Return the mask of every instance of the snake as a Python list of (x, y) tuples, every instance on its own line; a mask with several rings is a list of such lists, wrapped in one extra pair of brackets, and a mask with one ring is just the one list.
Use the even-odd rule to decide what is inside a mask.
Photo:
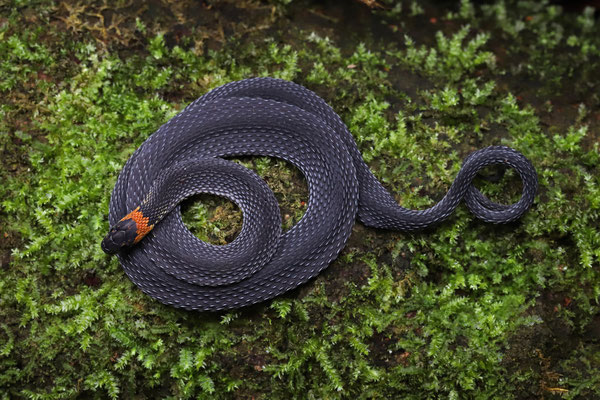
[[(268, 77), (257, 77), (227, 83), (208, 92), (191, 103), (147, 138), (128, 159), (119, 174), (110, 199), (108, 218), (110, 229), (100, 246), (108, 255), (116, 255), (127, 277), (146, 294), (164, 304), (188, 310), (217, 311), (236, 309), (272, 299), (305, 283), (315, 277), (336, 259), (348, 240), (357, 219), (368, 227), (409, 232), (423, 229), (446, 219), (463, 200), (470, 211), (479, 219), (494, 224), (507, 223), (519, 219), (531, 206), (537, 191), (537, 174), (531, 162), (517, 150), (503, 145), (490, 146), (473, 152), (466, 157), (448, 191), (438, 203), (424, 210), (404, 209), (375, 176), (363, 159), (352, 134), (337, 113), (316, 93), (294, 82)], [(265, 181), (254, 172), (231, 159), (239, 156), (266, 156), (285, 160), (299, 169), (305, 178), (309, 193), (305, 212), (300, 220), (287, 231), (282, 231), (282, 219), (276, 197)], [(183, 223), (180, 202), (200, 192), (228, 198), (242, 210), (243, 221), (239, 234), (229, 244), (217, 245), (199, 240)], [(491, 165), (514, 168), (522, 180), (522, 193), (518, 202), (508, 205), (495, 203), (483, 195), (472, 182), (482, 168)]]

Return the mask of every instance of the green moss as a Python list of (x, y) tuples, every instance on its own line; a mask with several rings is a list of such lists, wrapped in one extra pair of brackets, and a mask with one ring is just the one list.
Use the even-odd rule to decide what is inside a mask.
[[(0, 170), (0, 234), (7, 240), (0, 246), (0, 392), (4, 398), (129, 398), (136, 396), (155, 398), (527, 398), (538, 397), (593, 398), (599, 396), (597, 331), (600, 291), (600, 149), (598, 145), (597, 32), (590, 9), (575, 15), (544, 2), (494, 2), (481, 5), (465, 0), (442, 12), (427, 2), (385, 2), (391, 9), (375, 12), (372, 22), (393, 25), (382, 42), (366, 34), (332, 39), (301, 18), (307, 29), (290, 29), (286, 18), (305, 6), (319, 14), (312, 4), (277, 0), (265, 15), (263, 6), (244, 1), (248, 17), (273, 25), (266, 38), (259, 30), (246, 39), (246, 25), (228, 25), (226, 7), (214, 4), (215, 21), (202, 28), (220, 33), (220, 23), (235, 27), (224, 42), (205, 46), (205, 32), (194, 29), (178, 42), (169, 31), (174, 21), (155, 23), (136, 11), (112, 42), (105, 42), (80, 11), (81, 24), (61, 33), (64, 5), (21, 1), (0, 7), (0, 93), (0, 150), (5, 168)], [(371, 230), (357, 223), (347, 247), (324, 273), (300, 289), (251, 308), (223, 314), (189, 313), (152, 301), (126, 279), (116, 260), (103, 255), (99, 243), (108, 228), (107, 212), (110, 193), (124, 162), (144, 139), (196, 97), (221, 84), (252, 76), (273, 76), (296, 80), (321, 94), (346, 121), (373, 172), (407, 208), (425, 208), (435, 203), (447, 190), (467, 153), (489, 144), (514, 146), (532, 160), (539, 173), (540, 191), (533, 208), (519, 221), (504, 227), (479, 223), (462, 205), (448, 221), (429, 231), (407, 234)], [(300, 173), (282, 161), (259, 158), (238, 159), (264, 177), (279, 199), (285, 229), (301, 218), (308, 193)], [(241, 224), (241, 214), (228, 202), (204, 197), (186, 210), (185, 221), (198, 237), (218, 243), (230, 242)], [(521, 193), (517, 175), (509, 171), (500, 179), (478, 180), (481, 190), (496, 201), (515, 202)], [(525, 79), (533, 81), (534, 92), (518, 89)], [(538, 93), (552, 93), (551, 103), (538, 100)], [(576, 91), (563, 83), (571, 75)], [(427, 22), (434, 30), (417, 29)]]

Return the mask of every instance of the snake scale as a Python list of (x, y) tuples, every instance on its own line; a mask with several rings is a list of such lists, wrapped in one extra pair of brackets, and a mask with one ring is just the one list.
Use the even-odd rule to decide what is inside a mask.
[[(296, 83), (272, 78), (253, 78), (226, 84), (211, 91), (194, 101), (150, 136), (131, 156), (121, 171), (111, 197), (109, 215), (110, 231), (101, 244), (105, 252), (117, 255), (126, 274), (145, 293), (165, 304), (191, 310), (215, 311), (243, 307), (275, 297), (304, 283), (314, 277), (334, 260), (347, 242), (356, 218), (369, 227), (407, 231), (421, 229), (447, 218), (463, 199), (474, 215), (487, 222), (502, 223), (516, 220), (532, 205), (537, 188), (537, 177), (534, 167), (520, 152), (504, 146), (492, 146), (470, 153), (444, 198), (429, 209), (418, 211), (402, 208), (371, 172), (364, 161), (350, 132), (340, 118), (326, 102), (313, 92)], [(292, 163), (304, 174), (309, 190), (308, 206), (302, 219), (286, 232), (282, 232), (279, 207), (273, 193), (262, 179), (250, 170), (225, 158), (245, 155), (256, 155), (280, 158)], [(228, 198), (239, 206), (243, 214), (242, 230), (233, 242), (220, 247), (198, 240), (185, 226), (182, 220), (179, 201), (196, 193), (208, 193)], [(496, 204), (483, 196), (471, 183), (481, 168), (496, 164), (513, 167), (522, 178), (523, 192), (519, 201), (511, 205)]]

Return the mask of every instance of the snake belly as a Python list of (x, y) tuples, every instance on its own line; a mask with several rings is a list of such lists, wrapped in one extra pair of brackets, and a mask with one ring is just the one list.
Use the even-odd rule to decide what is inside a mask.
[[(269, 299), (295, 288), (314, 277), (334, 260), (347, 242), (356, 218), (371, 227), (409, 231), (427, 227), (446, 218), (463, 199), (473, 214), (487, 222), (502, 223), (517, 220), (532, 204), (537, 188), (537, 175), (531, 163), (519, 152), (504, 146), (493, 146), (472, 153), (467, 158), (445, 197), (431, 208), (419, 211), (402, 208), (374, 176), (362, 158), (352, 135), (340, 118), (327, 103), (313, 92), (295, 83), (274, 78), (252, 78), (223, 85), (197, 99), (156, 131), (134, 152), (121, 171), (111, 197), (109, 215), (111, 226), (148, 199), (149, 194), (168, 183), (169, 189), (154, 195), (165, 217), (136, 245), (119, 253), (118, 257), (126, 274), (144, 292), (162, 303), (190, 310), (215, 311), (243, 307)], [(282, 233), (278, 207), (272, 193), (256, 174), (225, 158), (246, 155), (268, 156), (287, 160), (304, 174), (309, 190), (308, 206), (302, 219), (289, 230)], [(222, 247), (200, 241), (184, 225), (178, 203), (184, 197), (201, 192), (227, 197), (239, 206), (244, 216), (241, 232), (233, 242)], [(494, 204), (470, 183), (482, 167), (495, 164), (510, 166), (518, 172), (523, 182), (523, 194), (517, 203), (509, 205)], [(188, 178), (177, 178), (186, 173)]]

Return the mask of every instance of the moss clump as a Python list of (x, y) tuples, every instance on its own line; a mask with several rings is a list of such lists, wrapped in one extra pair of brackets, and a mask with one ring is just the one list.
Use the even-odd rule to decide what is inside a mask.
[[(553, 398), (594, 398), (600, 396), (598, 338), (600, 283), (600, 175), (598, 70), (598, 30), (593, 9), (570, 13), (546, 2), (496, 0), (483, 5), (464, 0), (443, 9), (433, 2), (381, 1), (390, 8), (372, 11), (360, 2), (326, 6), (308, 2), (156, 2), (144, 9), (137, 1), (116, 3), (121, 19), (97, 1), (79, 5), (16, 0), (0, 7), (0, 149), (4, 168), (0, 169), (0, 263), (0, 392), (4, 398), (148, 397), (181, 398)], [(520, 221), (504, 227), (479, 223), (461, 206), (449, 220), (434, 229), (412, 234), (376, 231), (357, 224), (344, 252), (323, 274), (303, 287), (269, 302), (226, 314), (188, 313), (153, 302), (125, 278), (116, 260), (104, 256), (98, 244), (108, 228), (106, 215), (110, 193), (122, 164), (144, 139), (196, 97), (228, 81), (266, 75), (295, 80), (322, 95), (346, 121), (372, 170), (407, 208), (429, 207), (446, 192), (464, 157), (475, 148), (502, 143), (519, 149), (537, 166), (541, 187), (534, 207)], [(286, 228), (302, 216), (306, 192), (300, 175), (285, 163), (261, 158), (238, 159), (261, 174), (278, 194)], [(197, 202), (186, 212), (188, 225), (201, 237), (220, 243), (230, 241), (241, 221), (234, 208), (212, 201)], [(521, 195), (518, 178), (509, 171), (502, 179), (477, 182), (485, 193), (498, 201), (513, 202)], [(357, 22), (350, 28), (344, 17)]]

